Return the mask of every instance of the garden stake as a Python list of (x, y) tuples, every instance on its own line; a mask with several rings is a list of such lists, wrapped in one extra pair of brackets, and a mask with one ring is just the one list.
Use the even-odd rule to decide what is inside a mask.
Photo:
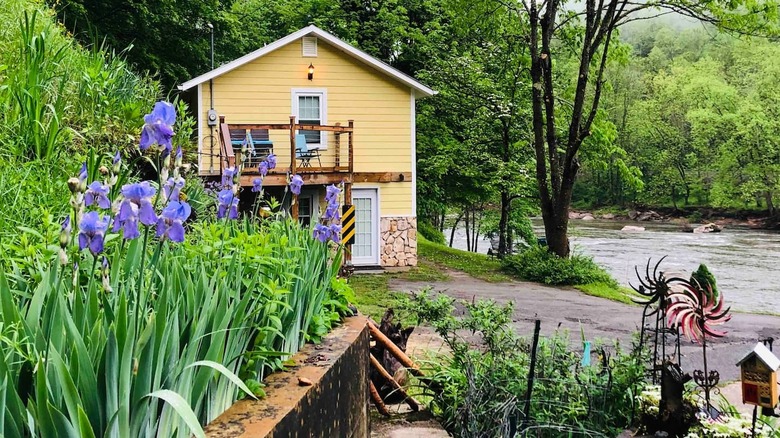
[(523, 412), (524, 416), (521, 426), (521, 430), (525, 430), (529, 422), (531, 401), (537, 355), (537, 350), (540, 333), (540, 327), (541, 321), (537, 319), (535, 322), (534, 334), (531, 355), (530, 367), (528, 377), (527, 387), (524, 410)]
[(369, 381), (369, 386), (371, 397), (379, 413), (385, 416), (389, 417), (391, 416), (386, 407), (373, 383)]
[(369, 354), (372, 366), (389, 382), (394, 389), (396, 391), (404, 397), (404, 400), (414, 412), (418, 412), (420, 408), (418, 402), (408, 395), (404, 389), (400, 385), (385, 369), (374, 356), (371, 354)]

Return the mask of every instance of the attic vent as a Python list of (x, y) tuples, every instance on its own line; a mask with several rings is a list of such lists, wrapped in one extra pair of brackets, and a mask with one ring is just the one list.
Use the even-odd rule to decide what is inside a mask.
[(302, 37), (302, 56), (307, 57), (317, 57), (317, 37)]

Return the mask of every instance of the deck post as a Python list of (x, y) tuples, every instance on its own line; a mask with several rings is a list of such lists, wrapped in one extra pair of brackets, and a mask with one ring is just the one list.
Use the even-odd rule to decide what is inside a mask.
[[(295, 116), (291, 114), (290, 119), (290, 156), (291, 162), (290, 167), (291, 171), (290, 178), (296, 174), (297, 168), (296, 150), (295, 131)], [(293, 194), (292, 200), (291, 211), (291, 216), (294, 221), (298, 221), (299, 214), (298, 195)]]
[(351, 182), (353, 170), (354, 172), (353, 165), (354, 162), (353, 157), (353, 138), (354, 134), (353, 130), (354, 124), (354, 120), (349, 120), (348, 123), (349, 130), (348, 137), (348, 145), (349, 161), (349, 165), (350, 180)]
[(296, 148), (295, 135), (295, 116), (291, 114), (290, 119), (290, 160), (291, 158), (290, 169), (291, 175), (295, 174), (297, 170)]
[[(340, 135), (341, 133), (337, 131), (334, 132), (335, 142), (335, 167), (337, 171), (340, 166)], [(340, 127), (340, 122), (336, 122), (335, 125), (336, 127)]]

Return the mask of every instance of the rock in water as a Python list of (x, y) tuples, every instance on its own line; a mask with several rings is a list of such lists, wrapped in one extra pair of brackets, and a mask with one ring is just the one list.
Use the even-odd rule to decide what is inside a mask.
[(711, 233), (718, 232), (722, 231), (722, 227), (714, 223), (710, 223), (708, 224), (702, 225), (693, 229), (693, 233)]
[(621, 230), (621, 231), (628, 232), (641, 232), (645, 231), (645, 227), (637, 226), (624, 226)]

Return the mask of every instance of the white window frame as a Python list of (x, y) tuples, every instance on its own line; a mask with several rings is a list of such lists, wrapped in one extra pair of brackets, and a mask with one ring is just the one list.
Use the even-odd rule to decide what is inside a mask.
[[(309, 88), (293, 88), (291, 91), (291, 103), (292, 113), (295, 117), (296, 123), (298, 123), (299, 115), (299, 97), (305, 97), (309, 96), (314, 97), (319, 97), (320, 105), (320, 125), (327, 125), (327, 89)], [(320, 144), (308, 144), (309, 148), (324, 150), (327, 149), (328, 138), (327, 131), (320, 131)]]

